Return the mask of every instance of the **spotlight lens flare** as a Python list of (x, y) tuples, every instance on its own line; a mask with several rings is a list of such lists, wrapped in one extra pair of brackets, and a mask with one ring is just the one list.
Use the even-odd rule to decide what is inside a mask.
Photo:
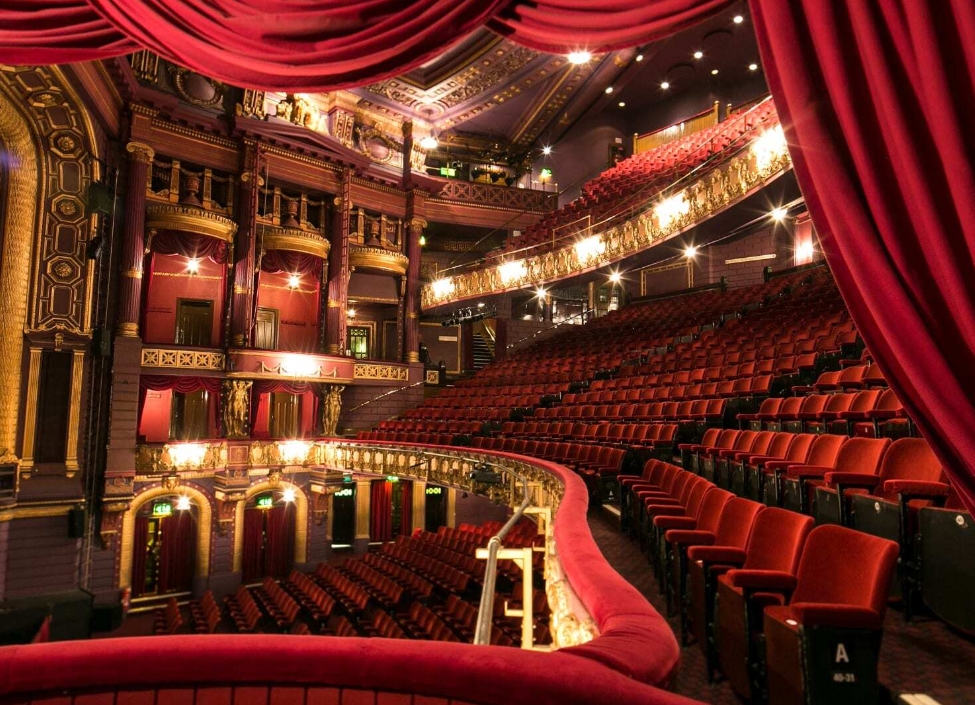
[(584, 64), (590, 61), (591, 57), (591, 53), (587, 51), (575, 51), (568, 54), (567, 57), (568, 61), (573, 64), (578, 65)]

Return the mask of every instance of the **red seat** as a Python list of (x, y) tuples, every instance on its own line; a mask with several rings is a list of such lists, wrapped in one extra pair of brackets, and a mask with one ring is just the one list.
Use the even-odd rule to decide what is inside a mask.
[(787, 467), (784, 485), (783, 506), (798, 511), (813, 513), (808, 501), (810, 487), (823, 485), (827, 474), (836, 473), (877, 474), (882, 459), (890, 445), (890, 439), (876, 439), (854, 438), (846, 441), (839, 450), (833, 463), (820, 463), (811, 456), (807, 463)]

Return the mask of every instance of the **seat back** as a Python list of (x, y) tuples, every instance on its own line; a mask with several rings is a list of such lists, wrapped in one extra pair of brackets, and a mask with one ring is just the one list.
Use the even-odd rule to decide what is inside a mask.
[(770, 431), (762, 431), (755, 434), (752, 439), (751, 446), (746, 450), (753, 455), (762, 455), (767, 454), (772, 443), (778, 434)]
[(732, 447), (733, 450), (743, 452), (749, 452), (751, 451), (755, 441), (759, 436), (758, 432), (746, 430), (747, 431), (741, 431)]
[(883, 391), (877, 404), (877, 409), (887, 411), (899, 411), (903, 409), (903, 405), (892, 390), (888, 389)]
[(707, 447), (711, 447), (715, 446), (722, 431), (721, 429), (715, 428), (709, 428), (704, 432), (700, 445)]
[(806, 459), (805, 464), (812, 465), (837, 468), (837, 462), (838, 456), (844, 444), (850, 440), (846, 435), (831, 435), (827, 434), (818, 437), (813, 441)]
[(877, 474), (880, 469), (881, 461), (891, 444), (891, 439), (886, 438), (878, 439), (855, 437), (844, 443), (838, 454), (835, 467), (840, 472), (849, 472), (869, 474)]
[(787, 510), (773, 507), (761, 512), (755, 519), (746, 550), (746, 559), (742, 568), (752, 570), (773, 570), (795, 574), (804, 544), (815, 523), (812, 517)]
[(849, 605), (872, 609), (882, 618), (886, 609), (889, 584), (898, 553), (897, 543), (854, 530), (834, 525), (823, 525), (811, 530), (802, 553), (797, 574), (797, 586), (792, 596), (791, 603), (819, 603)]
[(877, 389), (860, 391), (856, 393), (853, 401), (848, 411), (860, 414), (875, 408), (883, 392)]
[(797, 435), (789, 433), (781, 432), (778, 433), (773, 433), (773, 438), (768, 447), (764, 452), (765, 455), (775, 458), (786, 458), (790, 447)]
[(832, 397), (829, 395), (819, 394), (816, 394), (805, 397), (803, 401), (799, 414), (818, 414), (825, 410), (826, 406)]
[(844, 412), (850, 409), (856, 395), (855, 393), (840, 393), (829, 396), (823, 411), (826, 412)]
[(793, 434), (785, 459), (798, 463), (805, 463), (814, 442), (821, 437), (814, 434)]
[(944, 482), (945, 478), (941, 463), (935, 455), (926, 440), (919, 438), (902, 438), (891, 443), (882, 461), (880, 475), (884, 480), (909, 480), (931, 482)]
[(696, 530), (706, 531), (715, 533), (726, 505), (734, 496), (731, 492), (715, 487), (707, 482), (709, 488), (705, 493), (700, 503), (699, 511), (693, 515), (688, 507), (687, 516), (697, 516)]
[(786, 397), (783, 401), (777, 412), (779, 416), (786, 417), (793, 416), (799, 412), (807, 397)]
[(715, 535), (715, 545), (745, 549), (756, 517), (765, 509), (764, 505), (750, 500), (734, 497), (724, 505)]
[(758, 413), (771, 415), (777, 413), (785, 400), (783, 397), (770, 397), (763, 400), (760, 406)]
[(734, 429), (726, 429), (721, 431), (717, 439), (714, 444), (714, 448), (729, 449), (733, 447), (742, 432)]

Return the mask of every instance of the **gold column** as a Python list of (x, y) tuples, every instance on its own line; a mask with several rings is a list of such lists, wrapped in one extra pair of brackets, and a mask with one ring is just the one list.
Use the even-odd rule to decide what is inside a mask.
[(412, 530), (425, 529), (425, 521), (426, 491), (427, 483), (424, 481), (413, 480), (412, 493)]
[(371, 493), (371, 480), (367, 479), (361, 479), (356, 481), (356, 509), (355, 532), (355, 539), (369, 541), (370, 537)]
[(330, 493), (327, 498), (326, 523), (326, 540), (330, 547), (333, 540), (334, 530), (334, 494)]
[(28, 375), (28, 385), (27, 389), (22, 453), (21, 472), (30, 471), (34, 464), (34, 451), (36, 428), (36, 421), (39, 387), (39, 377), (42, 358), (42, 349), (38, 347), (30, 347), (30, 353)]
[(81, 402), (84, 368), (84, 358), (85, 354), (83, 349), (73, 350), (72, 365), (72, 373), (69, 402), (69, 412), (65, 466), (66, 464), (67, 477), (72, 477), (79, 469), (78, 457), (79, 453), (79, 427), (81, 415)]
[(453, 488), (447, 488), (447, 515), (446, 520), (448, 528), (454, 528), (456, 525), (456, 494), (457, 490)]

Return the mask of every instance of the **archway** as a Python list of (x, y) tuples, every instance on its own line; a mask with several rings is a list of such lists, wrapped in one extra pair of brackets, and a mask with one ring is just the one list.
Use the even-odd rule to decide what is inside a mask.
[(280, 500), (283, 493), (289, 489), (293, 494), (293, 520), (294, 524), (292, 564), (304, 564), (307, 560), (308, 504), (307, 494), (298, 486), (286, 481), (275, 482), (263, 481), (248, 488), (243, 499), (236, 503), (233, 566), (234, 572), (243, 573), (245, 529), (245, 512), (256, 496), (271, 493), (274, 500)]
[(160, 486), (149, 489), (135, 497), (122, 519), (121, 536), (122, 537), (119, 574), (119, 589), (132, 588), (136, 519), (139, 512), (149, 501), (166, 496), (187, 496), (198, 509), (196, 525), (196, 535), (194, 576), (198, 578), (209, 577), (212, 530), (212, 508), (210, 498), (198, 489), (190, 485), (180, 485), (174, 488), (168, 488)]
[(195, 559), (195, 539), (198, 529), (197, 517), (199, 510), (188, 496), (173, 494), (145, 503), (136, 515), (133, 545), (133, 561), (131, 593), (133, 598), (143, 596), (190, 592), (192, 588)]

